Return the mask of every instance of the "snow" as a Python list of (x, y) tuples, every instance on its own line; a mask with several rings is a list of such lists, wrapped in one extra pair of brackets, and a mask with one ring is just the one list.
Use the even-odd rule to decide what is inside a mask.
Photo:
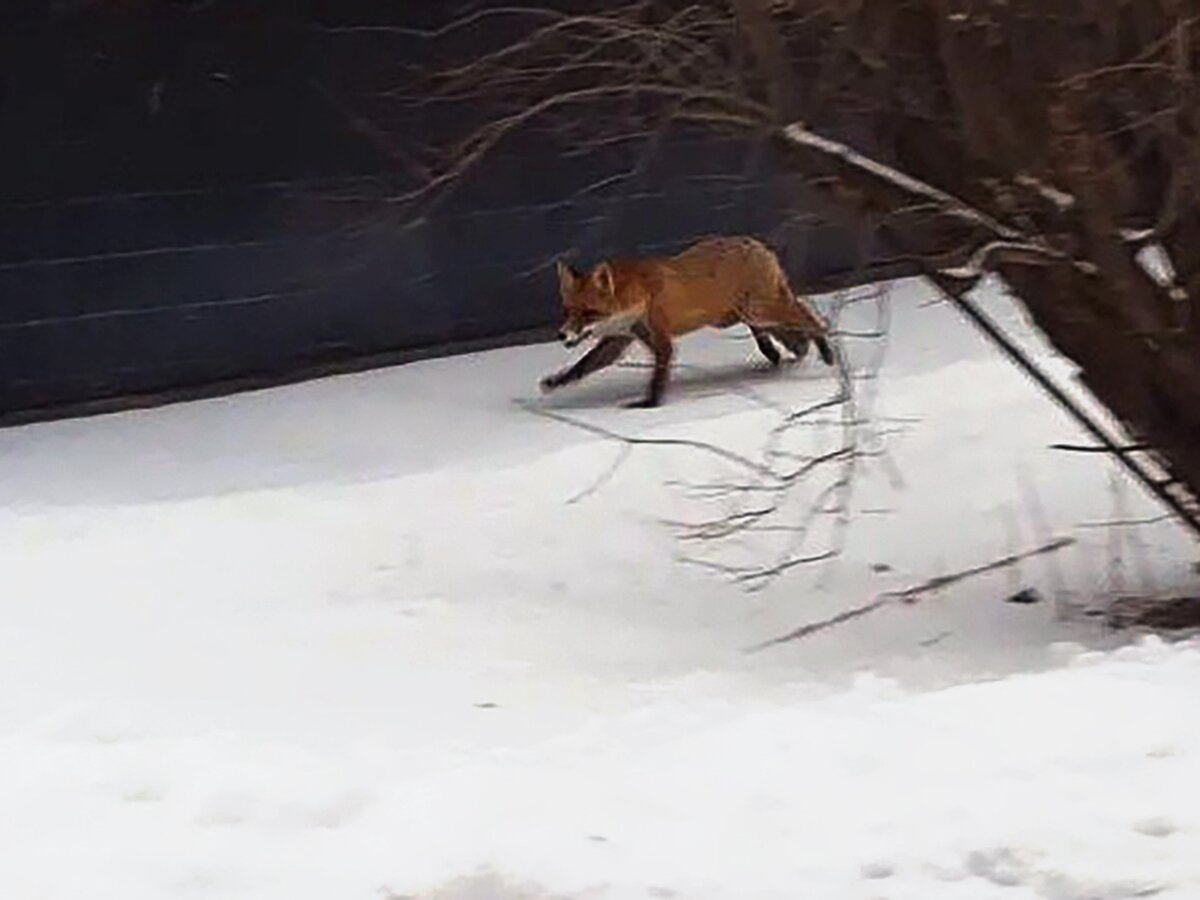
[[(541, 408), (637, 437), (684, 437), (754, 454), (779, 413), (827, 395), (832, 376), (818, 361), (767, 373), (744, 334), (697, 336), (680, 343), (681, 368), (661, 410), (619, 409), (642, 391), (645, 368), (619, 368), (541, 400), (536, 380), (563, 363), (563, 349), (547, 345), (445, 359), (215, 400), (0, 432), (0, 682), (0, 896), (16, 898), (287, 898), (861, 898), (1101, 900), (1200, 897), (1200, 822), (1193, 796), (1200, 765), (1200, 641), (1107, 631), (1094, 612), (1123, 594), (1195, 592), (1195, 546), (1101, 455), (1053, 451), (1051, 442), (1087, 443), (1070, 421), (915, 281), (891, 287), (891, 338), (878, 380), (862, 383), (888, 452), (857, 471), (845, 547), (837, 561), (799, 568), (751, 593), (680, 555), (771, 563), (778, 535), (695, 548), (665, 522), (737, 510), (746, 499), (697, 499), (695, 485), (738, 475), (731, 462), (684, 447), (636, 446), (618, 463), (619, 445), (535, 412)], [(890, 591), (1065, 536), (1075, 545), (760, 652), (747, 648)], [(788, 496), (781, 516), (796, 521), (835, 471), (822, 469)], [(791, 445), (819, 451), (842, 434), (836, 426), (798, 429)], [(1030, 329), (991, 286), (986, 305), (1027, 342)], [(836, 536), (823, 516), (803, 549), (819, 550)], [(846, 328), (870, 328), (871, 304), (850, 307)], [(1022, 588), (1036, 589), (1043, 603), (1005, 603)], [(1062, 375), (1070, 368), (1038, 346), (1042, 360)], [(860, 363), (874, 345), (847, 339)]]

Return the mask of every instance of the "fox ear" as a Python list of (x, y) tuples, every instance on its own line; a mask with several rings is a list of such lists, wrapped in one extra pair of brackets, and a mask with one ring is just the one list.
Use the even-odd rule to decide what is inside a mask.
[(610, 295), (615, 293), (614, 286), (613, 273), (610, 264), (606, 262), (601, 262), (593, 271), (591, 276), (594, 283), (597, 288), (604, 293)]
[(561, 292), (565, 295), (569, 295), (575, 288), (578, 278), (573, 269), (566, 263), (561, 260), (557, 260), (557, 271)]

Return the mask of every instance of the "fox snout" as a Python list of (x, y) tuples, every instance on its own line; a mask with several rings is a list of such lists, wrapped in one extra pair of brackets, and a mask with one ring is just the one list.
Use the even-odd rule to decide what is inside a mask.
[(575, 330), (563, 327), (559, 332), (559, 338), (562, 344), (568, 348), (573, 348), (583, 341), (587, 336), (589, 329)]

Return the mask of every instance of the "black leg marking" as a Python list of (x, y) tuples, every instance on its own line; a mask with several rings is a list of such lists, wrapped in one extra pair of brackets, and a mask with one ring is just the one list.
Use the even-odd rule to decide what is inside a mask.
[(819, 353), (824, 363), (829, 366), (835, 365), (835, 356), (832, 348), (827, 338), (823, 336), (814, 339)]
[(781, 361), (781, 356), (778, 349), (773, 342), (769, 332), (751, 325), (750, 329), (759, 350), (773, 368), (780, 365)]
[(604, 337), (593, 348), (570, 367), (541, 379), (540, 385), (543, 391), (549, 391), (577, 381), (590, 374), (606, 367), (617, 361), (634, 338), (624, 335)]
[(771, 329), (771, 334), (776, 338), (793, 354), (797, 361), (803, 360), (808, 353), (810, 341), (807, 335), (798, 329), (778, 327)]

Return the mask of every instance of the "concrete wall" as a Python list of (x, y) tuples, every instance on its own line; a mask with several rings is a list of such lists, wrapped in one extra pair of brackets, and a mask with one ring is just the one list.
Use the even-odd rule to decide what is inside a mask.
[[(25, 1), (0, 11), (0, 420), (8, 422), (106, 408), (143, 397), (170, 398), (286, 379), (485, 343), (520, 340), (555, 321), (554, 257), (570, 253), (583, 263), (613, 253), (667, 252), (706, 232), (753, 232), (774, 241), (797, 278), (817, 278), (855, 267), (860, 251), (850, 234), (788, 219), (798, 196), (794, 178), (779, 174), (763, 150), (748, 143), (683, 133), (664, 141), (637, 177), (598, 191), (587, 189), (647, 157), (636, 140), (574, 153), (535, 133), (508, 143), (418, 225), (399, 217), (388, 200), (420, 183), (412, 162), (446, 112), (401, 100), (406, 74), (428, 62), (420, 37), (393, 29), (436, 25), (440, 3), (173, 3), (127, 0), (76, 2)], [(344, 31), (362, 23), (387, 29)]]

